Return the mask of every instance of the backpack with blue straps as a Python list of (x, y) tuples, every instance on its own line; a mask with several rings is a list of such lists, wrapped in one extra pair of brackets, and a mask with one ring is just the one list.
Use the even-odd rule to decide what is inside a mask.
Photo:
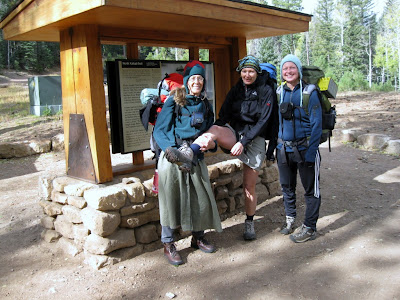
[[(306, 83), (303, 87), (303, 100), (302, 107), (307, 115), (309, 115), (308, 106), (311, 93), (316, 89), (321, 104), (322, 112), (322, 134), (320, 140), (320, 144), (328, 140), (329, 146), (329, 151), (331, 151), (330, 137), (332, 136), (332, 132), (336, 123), (336, 109), (330, 102), (329, 98), (336, 98), (337, 87), (336, 83), (330, 78), (325, 77), (324, 72), (319, 67), (313, 66), (302, 66), (303, 81)], [(277, 88), (278, 104), (280, 101), (280, 97), (281, 87)]]

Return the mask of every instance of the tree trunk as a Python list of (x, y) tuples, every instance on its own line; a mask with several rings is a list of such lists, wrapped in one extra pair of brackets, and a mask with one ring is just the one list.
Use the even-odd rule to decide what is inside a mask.
[(399, 81), (398, 88), (400, 91), (400, 36), (398, 33), (397, 38), (397, 45), (398, 61), (398, 79)]
[(10, 69), (10, 42), (11, 41), (7, 40), (7, 68)]
[(305, 33), (306, 43), (306, 51), (307, 65), (310, 65), (309, 52), (310, 52), (309, 45), (309, 32), (307, 32)]
[(368, 74), (369, 80), (369, 88), (373, 87), (372, 86), (372, 56), (371, 39), (371, 30), (370, 25), (368, 30), (369, 32), (368, 49), (368, 53), (367, 51), (369, 58), (369, 76)]

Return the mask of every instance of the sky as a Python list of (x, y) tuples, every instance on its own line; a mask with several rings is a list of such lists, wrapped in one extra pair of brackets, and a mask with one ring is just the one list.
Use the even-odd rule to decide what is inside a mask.
[[(303, 12), (309, 14), (313, 14), (318, 2), (318, 0), (303, 0), (303, 5), (304, 9)], [(375, 12), (379, 15), (382, 13), (384, 6), (386, 2), (385, 0), (374, 0), (375, 6)]]

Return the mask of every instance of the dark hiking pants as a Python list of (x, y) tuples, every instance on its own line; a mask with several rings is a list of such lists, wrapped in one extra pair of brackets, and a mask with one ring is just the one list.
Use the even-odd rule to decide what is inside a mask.
[[(317, 151), (315, 163), (314, 165), (308, 165), (305, 163), (299, 163), (295, 162), (294, 153), (292, 152), (286, 152), (287, 163), (282, 163), (278, 154), (277, 159), (280, 180), (283, 196), (284, 205), (286, 216), (296, 217), (296, 196), (297, 170), (298, 170), (303, 187), (305, 191), (305, 202), (306, 206), (305, 217), (303, 224), (316, 230), (316, 225), (319, 215), (319, 210), (321, 202), (321, 198), (319, 190), (319, 170), (321, 160), (319, 151)], [(304, 158), (304, 151), (301, 153)]]

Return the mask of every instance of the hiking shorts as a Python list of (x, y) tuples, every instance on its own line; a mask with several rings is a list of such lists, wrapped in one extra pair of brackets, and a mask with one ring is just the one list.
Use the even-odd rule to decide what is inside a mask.
[[(240, 154), (237, 158), (245, 164), (251, 168), (255, 170), (259, 170), (261, 168), (262, 164), (265, 159), (266, 155), (266, 144), (264, 138), (258, 136), (249, 143), (244, 149), (241, 155)], [(234, 130), (228, 123), (223, 126), (230, 129), (234, 134), (236, 138), (236, 141), (240, 141), (240, 137), (239, 133)], [(230, 155), (230, 150), (220, 147), (223, 152)]]
[(266, 155), (266, 146), (265, 139), (261, 137), (258, 136), (252, 140), (244, 149), (244, 150), (240, 156), (236, 157), (240, 160), (245, 164), (251, 168), (255, 170), (260, 170), (261, 167), (265, 159)]

